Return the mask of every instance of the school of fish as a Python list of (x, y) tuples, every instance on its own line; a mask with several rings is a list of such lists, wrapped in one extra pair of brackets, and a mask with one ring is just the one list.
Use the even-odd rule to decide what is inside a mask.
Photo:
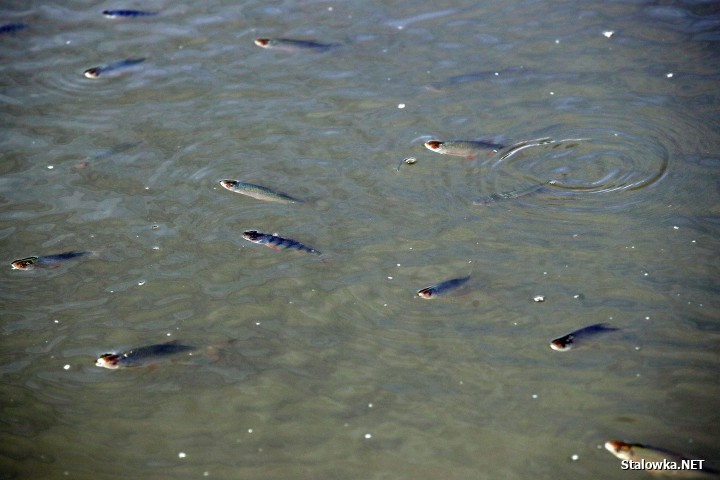
[[(686, 456), (643, 444), (631, 444), (615, 440), (605, 442), (605, 449), (623, 461), (638, 465), (638, 468), (652, 473), (682, 477), (696, 475), (718, 476), (718, 472), (702, 467), (702, 460), (693, 460)], [(114, 352), (101, 354), (95, 361), (95, 366), (118, 371), (118, 369), (137, 369), (166, 363), (183, 363), (198, 353), (199, 348), (174, 341), (133, 348), (119, 353)], [(457, 156), (472, 160), (480, 156), (500, 155), (501, 160), (529, 147), (559, 142), (548, 138), (525, 141), (508, 146), (487, 140), (429, 140), (424, 142), (426, 149), (442, 155)], [(566, 352), (596, 341), (596, 346), (602, 345), (599, 340), (621, 329), (600, 323), (585, 326), (550, 341), (550, 348), (555, 351)], [(69, 262), (98, 257), (97, 252), (74, 250), (50, 255), (35, 255), (12, 261), (10, 264), (13, 270), (56, 269)], [(261, 185), (226, 179), (217, 181), (225, 189), (264, 202), (301, 205), (304, 201)], [(278, 50), (291, 53), (326, 52), (341, 45), (316, 41), (289, 38), (256, 38), (254, 44), (264, 49)], [(255, 230), (243, 230), (242, 239), (277, 250), (294, 250), (302, 253), (322, 255), (320, 251), (290, 238)], [(451, 278), (417, 290), (415, 295), (425, 300), (473, 292), (470, 286), (471, 275)], [(505, 192), (491, 193), (472, 202), (478, 206), (490, 205), (499, 201), (511, 200), (538, 193), (557, 185), (557, 180), (548, 180)], [(146, 58), (129, 58), (86, 69), (83, 73), (86, 78), (98, 79), (114, 74), (131, 72), (134, 68), (139, 68)], [(106, 9), (100, 13), (108, 19), (122, 20), (152, 19), (162, 13), (158, 12), (132, 9)], [(432, 84), (431, 90), (438, 90), (448, 86), (460, 85), (500, 75), (488, 71), (452, 77), (446, 81)], [(25, 23), (10, 23), (0, 26), (0, 35), (15, 35), (31, 27)], [(700, 461), (700, 468), (693, 471), (678, 471), (675, 467), (684, 462)], [(405, 158), (397, 168), (398, 173), (403, 164), (414, 165), (416, 157)], [(508, 70), (502, 73), (518, 74), (518, 70)], [(585, 139), (570, 139), (577, 142)]]

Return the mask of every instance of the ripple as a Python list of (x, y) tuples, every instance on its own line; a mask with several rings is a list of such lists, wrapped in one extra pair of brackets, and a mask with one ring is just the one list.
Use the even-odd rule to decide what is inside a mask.
[(499, 153), (490, 167), (490, 172), (484, 179), (483, 190), (489, 193), (506, 193), (553, 181), (546, 189), (563, 196), (574, 195), (607, 194), (637, 191), (655, 185), (664, 177), (668, 169), (669, 159), (668, 149), (654, 136), (641, 136), (606, 128), (591, 128), (568, 131), (569, 137), (555, 139), (547, 137), (520, 142)]

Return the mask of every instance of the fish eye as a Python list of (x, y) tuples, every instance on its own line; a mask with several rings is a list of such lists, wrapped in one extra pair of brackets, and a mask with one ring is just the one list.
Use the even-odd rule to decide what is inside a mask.
[(435, 141), (429, 141), (425, 143), (426, 147), (432, 149), (438, 149), (442, 143), (443, 142)]
[(258, 46), (263, 47), (268, 45), (269, 41), (269, 39), (263, 38), (259, 38), (261, 39), (257, 39), (253, 42)]

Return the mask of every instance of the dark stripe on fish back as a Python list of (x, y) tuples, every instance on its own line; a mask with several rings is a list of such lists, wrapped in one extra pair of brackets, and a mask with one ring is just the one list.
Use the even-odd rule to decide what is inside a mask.
[(310, 253), (321, 255), (319, 251), (294, 240), (273, 235), (261, 233), (254, 230), (250, 230), (243, 233), (243, 238), (254, 243), (263, 244), (276, 249), (293, 249)]
[(116, 17), (124, 17), (131, 18), (138, 17), (153, 16), (158, 14), (156, 12), (152, 12), (136, 10), (105, 10), (101, 13), (104, 15), (111, 18)]
[(22, 23), (11, 23), (0, 26), (0, 34), (13, 34), (28, 27), (27, 25)]

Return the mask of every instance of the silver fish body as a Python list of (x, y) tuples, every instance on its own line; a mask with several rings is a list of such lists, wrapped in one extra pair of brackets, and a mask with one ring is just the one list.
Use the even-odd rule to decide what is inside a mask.
[(256, 184), (245, 183), (234, 180), (221, 180), (219, 185), (230, 191), (251, 197), (263, 201), (282, 203), (302, 203), (302, 201), (287, 195)]
[(480, 141), (467, 141), (463, 140), (451, 141), (430, 140), (425, 142), (424, 146), (428, 149), (439, 154), (464, 157), (469, 160), (473, 159), (479, 154), (497, 153), (501, 149), (505, 147), (503, 145), (490, 142)]
[(101, 13), (105, 16), (109, 18), (133, 18), (154, 16), (157, 15), (157, 12), (144, 11), (136, 10), (124, 9), (119, 10), (105, 10)]
[(427, 299), (433, 299), (447, 294), (461, 287), (470, 279), (470, 274), (469, 276), (446, 280), (437, 284), (418, 290), (417, 293), (420, 298)]
[(559, 351), (568, 351), (577, 346), (578, 342), (586, 340), (595, 336), (619, 330), (619, 328), (611, 327), (604, 323), (598, 323), (580, 329), (558, 338), (554, 340), (550, 343), (550, 347), (554, 350)]
[(184, 354), (191, 355), (195, 347), (180, 344), (175, 341), (165, 343), (140, 347), (119, 354), (113, 353), (107, 353), (100, 356), (96, 362), (96, 366), (110, 369), (129, 368), (136, 368), (151, 365), (157, 362), (167, 360), (171, 357), (180, 354)]
[(262, 233), (255, 230), (248, 230), (243, 233), (243, 238), (251, 242), (269, 247), (276, 250), (283, 249), (292, 249), (312, 254), (321, 255), (321, 252), (294, 240), (273, 235)]
[(554, 185), (557, 183), (554, 179), (549, 181), (537, 184), (524, 188), (506, 192), (496, 193), (490, 195), (473, 201), (473, 205), (480, 206), (485, 206), (500, 201), (514, 199), (541, 192), (549, 185)]
[(30, 270), (36, 268), (53, 268), (58, 266), (65, 261), (95, 254), (95, 252), (85, 251), (70, 251), (65, 253), (43, 256), (33, 256), (20, 259), (11, 262), (11, 268), (19, 270)]
[(113, 73), (118, 73), (131, 68), (145, 61), (145, 58), (137, 58), (135, 59), (126, 59), (103, 66), (94, 67), (84, 71), (84, 76), (91, 79), (95, 79)]
[(318, 42), (310, 40), (304, 40), (281, 38), (259, 38), (253, 41), (258, 46), (262, 48), (282, 50), (291, 52), (306, 51), (313, 51), (317, 52), (326, 51), (336, 46), (335, 44), (330, 44)]
[(651, 474), (659, 475), (677, 478), (720, 478), (720, 472), (707, 468), (704, 464), (706, 460), (694, 460), (680, 454), (659, 448), (641, 444), (632, 444), (620, 441), (608, 441), (604, 445), (607, 450), (622, 461), (623, 469), (634, 470), (644, 470)]

